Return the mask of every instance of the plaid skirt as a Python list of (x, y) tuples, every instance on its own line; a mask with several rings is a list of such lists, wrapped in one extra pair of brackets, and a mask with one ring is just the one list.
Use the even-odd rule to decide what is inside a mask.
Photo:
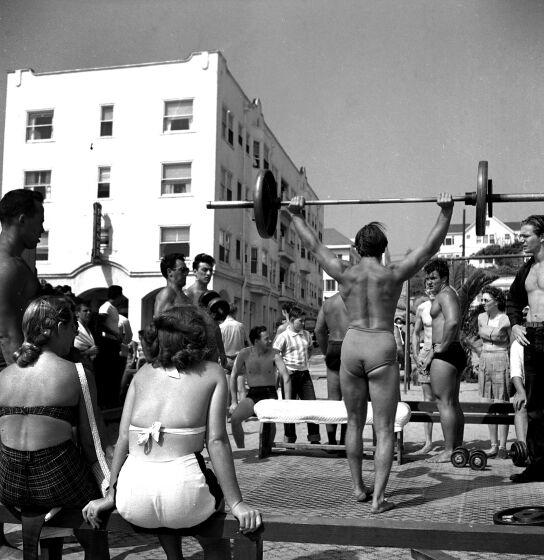
[(17, 450), (1, 444), (0, 463), (0, 502), (6, 506), (25, 507), (43, 507), (49, 509), (53, 507), (67, 506), (82, 507), (92, 500), (102, 496), (86, 462), (72, 440), (68, 440), (58, 445), (34, 451)]

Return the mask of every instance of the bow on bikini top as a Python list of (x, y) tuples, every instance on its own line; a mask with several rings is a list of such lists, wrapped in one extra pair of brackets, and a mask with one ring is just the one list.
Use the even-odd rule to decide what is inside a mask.
[(49, 416), (49, 417), (65, 421), (73, 425), (77, 425), (78, 412), (79, 408), (78, 405), (70, 406), (53, 406), (42, 405), (38, 406), (0, 406), (0, 416), (13, 415), (32, 415)]
[(194, 435), (204, 433), (206, 430), (206, 426), (202, 426), (191, 428), (168, 428), (162, 427), (161, 422), (155, 421), (150, 427), (146, 428), (138, 427), (131, 424), (129, 427), (129, 431), (139, 431), (138, 437), (137, 441), (138, 445), (147, 445), (151, 443), (151, 440), (159, 441), (160, 433), (169, 433), (183, 435)]

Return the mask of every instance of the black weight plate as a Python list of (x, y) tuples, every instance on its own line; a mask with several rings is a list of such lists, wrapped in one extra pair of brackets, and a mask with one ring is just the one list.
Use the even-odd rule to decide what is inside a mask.
[(485, 226), (486, 218), (487, 200), (488, 178), (488, 161), (480, 161), (478, 166), (477, 187), (476, 212), (476, 235), (481, 236), (485, 235)]
[(494, 524), (513, 525), (531, 525), (544, 526), (544, 507), (538, 506), (524, 506), (522, 507), (506, 509), (495, 513), (493, 517)]
[(273, 174), (269, 169), (264, 171), (259, 171), (254, 188), (254, 214), (255, 222), (259, 235), (263, 238), (268, 238), (272, 237), (277, 227), (278, 212), (279, 204), (278, 206), (277, 184)]

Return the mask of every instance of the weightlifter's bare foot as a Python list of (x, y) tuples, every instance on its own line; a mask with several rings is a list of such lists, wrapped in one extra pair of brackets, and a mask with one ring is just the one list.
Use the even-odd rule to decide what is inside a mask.
[(373, 495), (374, 490), (374, 486), (369, 486), (367, 487), (365, 486), (361, 489), (359, 489), (354, 492), (355, 497), (358, 502), (367, 502), (371, 500)]
[(426, 454), (430, 452), (433, 448), (433, 443), (431, 442), (427, 442), (429, 443), (425, 443), (423, 447), (416, 452), (419, 454)]
[(375, 505), (371, 508), (371, 513), (374, 514), (378, 514), (386, 512), (394, 508), (395, 504), (384, 499), (382, 502)]
[(451, 456), (452, 452), (448, 450), (444, 450), (444, 451), (438, 454), (433, 456), (426, 459), (426, 462), (435, 463), (449, 463), (451, 459)]

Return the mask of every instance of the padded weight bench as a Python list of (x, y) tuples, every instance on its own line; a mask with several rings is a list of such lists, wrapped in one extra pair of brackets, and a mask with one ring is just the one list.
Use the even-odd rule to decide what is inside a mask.
[[(259, 451), (259, 458), (265, 458), (270, 456), (273, 450), (297, 449), (302, 450), (345, 450), (345, 445), (300, 443), (282, 443), (275, 444), (271, 439), (271, 428), (273, 423), (290, 423), (343, 424), (347, 424), (347, 411), (343, 401), (321, 400), (286, 400), (264, 399), (255, 404), (254, 411), (260, 422)], [(397, 464), (401, 465), (403, 460), (403, 429), (410, 419), (411, 409), (405, 402), (398, 402), (394, 428), (395, 434), (395, 448), (397, 460)], [(373, 421), (372, 403), (368, 402), (366, 425), (372, 425)]]

